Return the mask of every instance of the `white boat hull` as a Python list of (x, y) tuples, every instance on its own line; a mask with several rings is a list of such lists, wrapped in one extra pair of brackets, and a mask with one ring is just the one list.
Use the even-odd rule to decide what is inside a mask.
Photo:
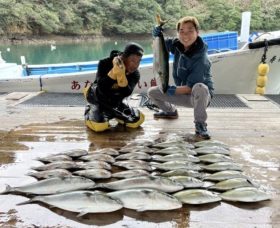
[[(215, 90), (215, 94), (254, 94), (256, 88), (257, 68), (260, 63), (264, 52), (264, 48), (260, 48), (256, 49), (248, 49), (232, 51), (209, 55), (212, 63), (212, 72)], [(17, 76), (12, 76), (2, 72), (0, 67), (0, 92), (29, 91), (33, 92), (42, 91), (61, 93), (82, 93), (84, 87), (94, 81), (96, 73), (96, 71), (90, 71), (70, 73), (60, 74), (48, 74), (29, 76), (24, 76), (17, 74)], [(267, 62), (270, 67), (270, 71), (268, 75), (268, 80), (265, 92), (267, 94), (280, 94), (280, 45), (276, 45), (268, 47), (267, 58)], [(134, 91), (136, 93), (145, 93), (149, 87), (156, 85), (152, 63), (144, 63), (140, 68), (141, 79)], [(172, 77), (169, 84), (174, 84)], [(170, 62), (170, 69), (172, 69), (172, 62)]]

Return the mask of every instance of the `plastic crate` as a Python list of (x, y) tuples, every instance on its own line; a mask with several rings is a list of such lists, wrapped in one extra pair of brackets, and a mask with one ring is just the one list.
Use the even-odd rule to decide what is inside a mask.
[(236, 32), (221, 32), (219, 33), (214, 33), (210, 34), (202, 35), (202, 39), (208, 44), (208, 51), (210, 51), (210, 52), (214, 50), (218, 52), (224, 51), (227, 50), (237, 50), (238, 48), (238, 33)]

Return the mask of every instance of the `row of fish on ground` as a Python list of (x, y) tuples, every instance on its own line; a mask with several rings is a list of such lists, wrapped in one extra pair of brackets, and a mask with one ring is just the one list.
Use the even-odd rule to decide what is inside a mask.
[(230, 156), (230, 148), (220, 141), (203, 141), (192, 144), (185, 142), (181, 137), (177, 136), (172, 138), (168, 138), (161, 142), (149, 140), (136, 140), (117, 150), (112, 148), (105, 148), (89, 152), (81, 149), (70, 150), (59, 154), (38, 158), (44, 165), (32, 167), (33, 171), (26, 174), (38, 178), (36, 182), (15, 188), (8, 185), (2, 194), (14, 193), (32, 197), (27, 201), (20, 203), (42, 202), (48, 205), (74, 212), (78, 212), (80, 216), (89, 213), (99, 213), (110, 212), (125, 208), (141, 211), (152, 210), (169, 210), (181, 208), (183, 204), (202, 204), (222, 201), (255, 202), (271, 199), (269, 195), (259, 189), (242, 171), (242, 167), (234, 162)]

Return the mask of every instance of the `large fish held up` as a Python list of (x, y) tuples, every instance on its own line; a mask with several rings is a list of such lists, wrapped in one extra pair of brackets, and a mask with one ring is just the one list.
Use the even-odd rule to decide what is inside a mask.
[[(161, 33), (159, 37), (155, 37), (153, 40), (153, 71), (160, 89), (165, 94), (168, 88), (169, 78), (169, 54), (166, 47), (163, 34)], [(158, 26), (162, 27), (166, 22), (167, 21), (162, 21), (159, 15), (157, 15), (156, 18)]]

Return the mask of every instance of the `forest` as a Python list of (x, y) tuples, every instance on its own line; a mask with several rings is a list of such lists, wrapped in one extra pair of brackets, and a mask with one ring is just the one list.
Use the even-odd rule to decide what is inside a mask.
[(0, 0), (0, 36), (12, 37), (21, 36), (43, 36), (48, 35), (73, 36), (87, 35), (92, 36), (112, 36), (137, 35), (150, 34), (152, 28), (155, 24), (155, 14), (160, 14), (163, 19), (169, 20), (164, 29), (174, 30), (177, 22), (180, 17), (188, 15), (197, 17), (199, 21), (202, 30), (228, 31), (240, 31), (241, 21), (241, 13), (245, 11), (252, 11), (251, 24), (251, 31), (264, 31), (279, 30), (280, 20), (280, 0), (136, 0), (65, 0), (61, 1), (55, 0)]

